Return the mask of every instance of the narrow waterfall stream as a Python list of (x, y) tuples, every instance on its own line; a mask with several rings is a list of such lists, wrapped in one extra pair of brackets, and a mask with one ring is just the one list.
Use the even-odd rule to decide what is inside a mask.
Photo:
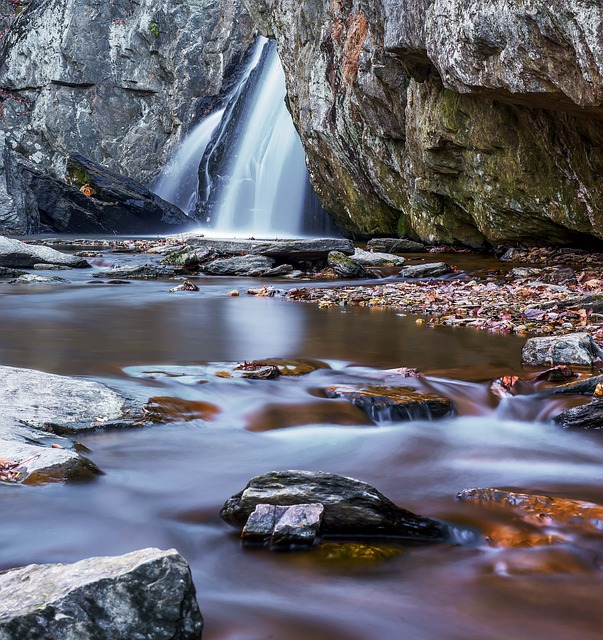
[(230, 98), (226, 107), (207, 116), (192, 129), (160, 175), (153, 188), (158, 195), (189, 213), (197, 212), (197, 217), (204, 220), (209, 230), (220, 235), (252, 235), (261, 237), (338, 234), (322, 208), (311, 186), (305, 162), (304, 150), (286, 105), (285, 76), (273, 42), (259, 38), (247, 69)]

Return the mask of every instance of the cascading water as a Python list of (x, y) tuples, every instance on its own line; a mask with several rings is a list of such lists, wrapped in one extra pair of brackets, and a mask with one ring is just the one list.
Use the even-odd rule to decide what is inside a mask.
[(266, 236), (338, 235), (333, 224), (321, 207), (310, 183), (302, 145), (287, 108), (285, 78), (274, 44), (260, 37), (249, 66), (225, 108), (208, 116), (197, 125), (186, 138), (155, 184), (154, 190), (158, 195), (189, 213), (196, 211), (196, 217), (204, 221), (212, 231), (220, 235)]

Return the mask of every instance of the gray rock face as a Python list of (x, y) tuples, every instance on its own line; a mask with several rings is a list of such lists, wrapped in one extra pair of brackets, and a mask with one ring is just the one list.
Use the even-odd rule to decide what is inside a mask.
[(130, 279), (143, 280), (156, 279), (159, 277), (170, 277), (182, 272), (183, 270), (175, 267), (146, 265), (135, 265), (133, 266), (115, 267), (99, 271), (93, 275), (94, 278), (111, 279)]
[(339, 2), (244, 0), (262, 33), (275, 37), (287, 76), (289, 102), (307, 152), (312, 180), (323, 202), (342, 228), (359, 237), (372, 234), (411, 235), (424, 241), (467, 244), (530, 242), (534, 244), (579, 241), (587, 234), (603, 238), (602, 186), (598, 177), (603, 169), (603, 140), (601, 122), (603, 111), (603, 5), (569, 0), (521, 2), (478, 0), (381, 0), (371, 3), (349, 0)]
[(325, 506), (321, 530), (324, 535), (363, 535), (368, 536), (391, 535), (425, 541), (443, 541), (446, 537), (446, 527), (438, 522), (412, 513), (398, 507), (370, 485), (354, 479), (326, 472), (284, 471), (270, 473), (252, 478), (245, 488), (226, 502), (220, 513), (223, 520), (235, 527), (242, 528), (259, 503), (280, 506), (315, 503)]
[(286, 549), (311, 546), (318, 536), (324, 512), (323, 504), (302, 504), (285, 507), (266, 504), (259, 504), (249, 518), (241, 534), (243, 543), (250, 546), (269, 545), (274, 549)]
[(13, 232), (36, 232), (38, 223), (30, 195), (16, 180), (11, 166), (22, 155), (43, 173), (50, 172), (54, 177), (64, 179), (67, 157), (77, 152), (124, 176), (147, 186), (197, 118), (224, 96), (253, 37), (253, 27), (245, 10), (234, 0), (217, 3), (212, 0), (177, 0), (159, 4), (151, 0), (133, 3), (128, 0), (51, 0), (29, 3), (3, 41), (0, 57), (0, 85), (16, 98), (4, 100), (0, 130), (0, 224)]
[(599, 430), (603, 429), (603, 399), (595, 397), (592, 401), (585, 405), (569, 409), (561, 413), (554, 418), (554, 422), (566, 428), (574, 428), (595, 430)]
[(352, 258), (356, 262), (364, 266), (371, 266), (375, 267), (384, 266), (401, 266), (406, 262), (405, 258), (389, 253), (385, 253), (374, 251), (367, 251), (356, 248)]
[(23, 640), (27, 638), (42, 638), (49, 640), (200, 640), (203, 624), (189, 567), (184, 559), (174, 550), (145, 549), (117, 557), (91, 558), (72, 564), (32, 565), (6, 572), (0, 576), (0, 640)]
[(229, 258), (219, 258), (201, 267), (202, 271), (209, 275), (217, 275), (254, 276), (261, 275), (270, 270), (274, 264), (274, 259), (259, 255), (246, 255)]
[(402, 253), (425, 252), (425, 246), (421, 243), (403, 238), (375, 238), (368, 241), (365, 249), (369, 251), (392, 253)]
[(89, 267), (90, 265), (82, 258), (62, 253), (49, 247), (30, 245), (15, 239), (10, 239), (0, 235), (0, 266), (5, 267), (18, 267), (27, 268), (32, 267), (36, 264), (42, 263), (75, 267)]
[(352, 257), (347, 256), (340, 252), (336, 251), (333, 251), (328, 254), (328, 259), (327, 263), (335, 272), (339, 276), (343, 278), (370, 278), (374, 276), (359, 262)]
[(603, 360), (603, 351), (588, 333), (576, 333), (563, 336), (541, 337), (528, 339), (522, 350), (522, 363), (530, 365), (549, 365), (572, 364), (592, 367), (596, 360)]
[(4, 366), (0, 366), (0, 409), (3, 419), (17, 421), (39, 428), (51, 429), (55, 433), (60, 434), (133, 421), (136, 417), (127, 415), (130, 408), (127, 398), (101, 384), (87, 380), (26, 369)]

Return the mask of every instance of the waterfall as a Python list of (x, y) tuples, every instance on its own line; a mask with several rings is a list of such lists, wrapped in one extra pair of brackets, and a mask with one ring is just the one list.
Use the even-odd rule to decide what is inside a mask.
[(310, 183), (305, 161), (305, 154), (287, 107), (284, 73), (273, 42), (259, 38), (250, 63), (224, 109), (207, 116), (191, 130), (156, 182), (153, 190), (164, 199), (195, 215), (207, 225), (202, 231), (227, 236), (240, 235), (262, 237), (312, 235), (338, 235), (328, 215), (323, 211)]

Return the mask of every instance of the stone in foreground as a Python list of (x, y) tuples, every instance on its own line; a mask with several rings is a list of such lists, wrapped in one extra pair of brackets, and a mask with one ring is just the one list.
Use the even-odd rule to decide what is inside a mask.
[(363, 266), (353, 258), (348, 256), (341, 252), (333, 251), (328, 254), (328, 266), (332, 268), (339, 277), (346, 278), (362, 278), (366, 279), (373, 278), (373, 275)]
[(62, 265), (81, 268), (90, 266), (85, 259), (75, 256), (62, 253), (49, 247), (42, 246), (30, 245), (15, 239), (10, 239), (0, 235), (0, 266), (4, 267), (19, 268), (32, 268), (37, 264), (42, 263), (56, 265)]
[(200, 640), (202, 631), (203, 620), (196, 601), (195, 589), (188, 564), (174, 549), (164, 551), (150, 548), (115, 557), (91, 558), (72, 564), (29, 565), (0, 575), (0, 640), (43, 639), (48, 640)]
[(408, 253), (425, 252), (425, 246), (421, 243), (403, 238), (375, 238), (368, 241), (366, 248), (368, 251), (372, 251), (390, 253)]
[(325, 507), (321, 529), (322, 536), (341, 535), (370, 537), (389, 536), (424, 542), (439, 542), (448, 540), (448, 529), (443, 523), (418, 515), (397, 506), (373, 487), (359, 480), (331, 473), (290, 470), (272, 472), (252, 478), (244, 489), (227, 500), (220, 513), (222, 520), (241, 530), (259, 504), (282, 506), (319, 503)]
[(529, 338), (522, 349), (522, 363), (530, 365), (549, 365), (570, 364), (592, 367), (597, 360), (603, 359), (603, 351), (588, 333), (583, 332), (559, 336)]
[(452, 270), (450, 266), (442, 262), (437, 262), (435, 263), (429, 263), (409, 266), (404, 268), (399, 272), (398, 276), (404, 278), (418, 278), (437, 277), (451, 272)]
[(389, 266), (401, 266), (406, 262), (405, 258), (389, 253), (366, 251), (356, 248), (352, 258), (354, 260), (358, 263), (364, 266), (374, 267)]
[(321, 504), (301, 504), (289, 506), (277, 506), (269, 504), (258, 504), (246, 523), (241, 535), (243, 543), (250, 546), (267, 545), (274, 549), (286, 549), (311, 546), (315, 541), (319, 533), (325, 506)]

